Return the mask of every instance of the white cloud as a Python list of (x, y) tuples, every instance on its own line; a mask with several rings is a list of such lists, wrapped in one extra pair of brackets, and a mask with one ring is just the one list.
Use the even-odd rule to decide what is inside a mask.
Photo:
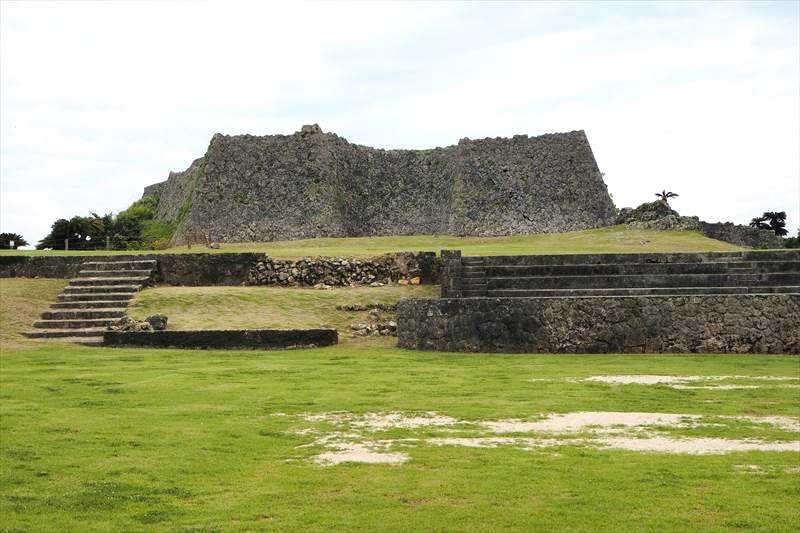
[(159, 181), (203, 154), (213, 133), (289, 133), (312, 121), (357, 143), (383, 147), (429, 147), (453, 144), (460, 138), (585, 129), (617, 205), (637, 205), (665, 186), (682, 194), (674, 203), (680, 211), (707, 219), (743, 222), (765, 210), (786, 210), (795, 229), (800, 217), (800, 4), (660, 4), (643, 6), (582, 4), (318, 3), (300, 4), (198, 3), (3, 3), (0, 8), (0, 218), (3, 231), (18, 231), (32, 241), (44, 235), (55, 218), (96, 211), (120, 210), (140, 195), (143, 186)]

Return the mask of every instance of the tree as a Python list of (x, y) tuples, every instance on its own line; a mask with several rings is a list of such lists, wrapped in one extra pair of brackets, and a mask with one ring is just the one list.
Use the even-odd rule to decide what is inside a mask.
[(786, 212), (765, 212), (762, 216), (753, 218), (750, 223), (750, 226), (755, 228), (774, 231), (777, 236), (784, 236), (788, 234), (788, 232), (785, 228), (786, 222)]
[(676, 197), (680, 196), (676, 193), (672, 192), (667, 192), (667, 191), (663, 189), (661, 193), (657, 193), (655, 194), (660, 200), (664, 205), (667, 205), (670, 198)]
[[(29, 244), (21, 235), (14, 233), (0, 233), (0, 249), (15, 249), (21, 246), (26, 246)], [(10, 244), (13, 242), (13, 246)]]

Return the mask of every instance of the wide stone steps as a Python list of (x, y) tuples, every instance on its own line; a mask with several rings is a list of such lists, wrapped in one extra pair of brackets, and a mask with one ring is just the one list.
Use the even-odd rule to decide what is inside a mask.
[(123, 300), (98, 300), (76, 301), (62, 301), (56, 302), (51, 305), (51, 308), (56, 309), (100, 309), (105, 308), (126, 309), (127, 307), (128, 298)]
[(61, 339), (79, 337), (98, 337), (101, 341), (104, 332), (106, 331), (106, 327), (91, 327), (93, 328), (72, 329), (58, 329), (54, 328), (46, 329), (40, 329), (33, 331), (26, 332), (26, 336), (30, 338), (46, 338)]
[(733, 286), (800, 285), (800, 273), (771, 273), (767, 274), (667, 274), (588, 276), (548, 276), (488, 278), (488, 290), (509, 289), (547, 289), (642, 288), (675, 287), (720, 287)]
[(126, 308), (105, 308), (61, 309), (55, 309), (51, 311), (46, 311), (42, 313), (42, 318), (46, 320), (77, 319), (122, 318), (126, 313)]
[(102, 318), (100, 319), (70, 319), (48, 320), (41, 320), (34, 323), (33, 326), (40, 329), (74, 329), (97, 328), (111, 326), (119, 320), (115, 318)]
[(64, 294), (93, 294), (128, 293), (133, 293), (137, 292), (141, 289), (142, 285), (97, 285), (77, 286), (71, 285), (64, 288)]
[(479, 294), (470, 294), (464, 293), (464, 297), (484, 296), (489, 297), (556, 297), (617, 296), (702, 295), (750, 294), (800, 294), (800, 286), (764, 286), (762, 287), (676, 287), (654, 288), (617, 288), (595, 289), (546, 289), (532, 290), (518, 289), (492, 290)]
[(82, 270), (77, 274), (82, 278), (103, 278), (114, 277), (137, 278), (148, 278), (150, 274), (151, 270)]
[(156, 268), (156, 260), (125, 260), (127, 261), (103, 262), (87, 262), (82, 264), (83, 270), (102, 271), (114, 271), (137, 270), (145, 270), (149, 272)]
[[(798, 272), (800, 263), (793, 261), (749, 261), (742, 262), (669, 263), (638, 263), (559, 265), (506, 265), (486, 266), (482, 267), (482, 274), (489, 277), (569, 276), (631, 275), (654, 274), (701, 274)], [(465, 269), (465, 278), (471, 274)]]
[(137, 276), (135, 277), (99, 277), (77, 278), (70, 281), (70, 286), (105, 286), (128, 285), (142, 285), (146, 283), (149, 278), (145, 276)]
[(102, 292), (82, 291), (75, 293), (63, 293), (57, 296), (59, 302), (64, 303), (71, 302), (104, 301), (127, 302), (134, 296), (135, 291), (121, 293), (123, 292)]
[[(778, 250), (774, 251), (722, 252), (687, 253), (632, 253), (610, 254), (567, 254), (545, 255), (493, 256), (485, 256), (480, 258), (486, 267), (501, 265), (571, 265), (594, 264), (649, 263), (692, 263), (723, 262), (768, 261), (800, 261), (800, 250)], [(465, 260), (474, 258), (463, 258), (461, 264), (466, 265)]]
[(78, 278), (70, 281), (51, 308), (43, 312), (40, 320), (33, 324), (34, 329), (24, 334), (31, 338), (54, 339), (85, 344), (101, 344), (105, 329), (125, 316), (128, 303), (136, 293), (149, 283), (153, 271), (157, 265), (156, 260), (127, 260), (102, 262), (92, 261), (82, 263)]

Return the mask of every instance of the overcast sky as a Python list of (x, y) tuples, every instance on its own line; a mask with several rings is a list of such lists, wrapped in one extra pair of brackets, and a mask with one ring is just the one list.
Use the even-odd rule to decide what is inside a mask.
[(664, 188), (681, 194), (671, 204), (682, 214), (745, 223), (765, 210), (788, 212), (791, 231), (796, 232), (800, 215), (800, 1), (770, 3), (499, 3), (242, 3), (0, 2), (0, 231), (20, 232), (32, 243), (45, 235), (54, 219), (95, 212), (119, 211), (141, 196), (144, 186), (166, 179), (169, 170), (182, 170), (204, 153), (213, 134), (269, 134), (293, 132), (312, 122), (355, 143), (387, 148), (425, 148), (455, 144), (462, 137), (475, 138), (585, 130), (618, 208), (655, 200), (654, 193)]

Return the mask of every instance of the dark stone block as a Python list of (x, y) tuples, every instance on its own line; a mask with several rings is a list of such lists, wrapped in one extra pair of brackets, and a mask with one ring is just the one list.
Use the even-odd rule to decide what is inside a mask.
[(336, 330), (326, 329), (310, 329), (308, 330), (227, 330), (173, 331), (133, 332), (117, 331), (108, 331), (104, 333), (104, 345), (114, 347), (182, 348), (189, 349), (273, 349), (297, 347), (318, 347), (338, 344), (338, 334)]

